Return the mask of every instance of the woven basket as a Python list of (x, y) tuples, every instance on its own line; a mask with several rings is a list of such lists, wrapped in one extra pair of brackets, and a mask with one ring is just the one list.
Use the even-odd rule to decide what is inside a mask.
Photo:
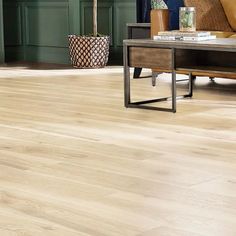
[(69, 41), (69, 45), (71, 61), (73, 66), (77, 68), (98, 68), (105, 67), (108, 61), (109, 51), (109, 36), (98, 37), (80, 36), (73, 35), (69, 35), (68, 37)]

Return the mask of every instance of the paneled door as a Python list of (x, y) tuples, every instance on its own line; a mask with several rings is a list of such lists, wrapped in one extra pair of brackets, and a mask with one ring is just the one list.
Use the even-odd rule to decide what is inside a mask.
[(0, 0), (0, 63), (3, 63), (4, 61), (4, 39), (3, 30), (4, 32), (3, 27), (3, 7), (2, 0)]

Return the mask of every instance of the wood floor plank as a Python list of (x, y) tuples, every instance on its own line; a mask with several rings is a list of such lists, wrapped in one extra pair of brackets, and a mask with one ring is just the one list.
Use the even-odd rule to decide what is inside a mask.
[(192, 186), (192, 189), (199, 190), (205, 192), (212, 193), (223, 194), (227, 196), (235, 197), (236, 195), (236, 178), (231, 179), (230, 177), (226, 178), (226, 175), (225, 177), (217, 179), (207, 182), (203, 182), (203, 183)]
[[(154, 229), (153, 229), (149, 231), (143, 233), (137, 236), (140, 236), (171, 236), (200, 236), (204, 236), (201, 234), (197, 234), (189, 231), (185, 231), (177, 229), (165, 227), (159, 227)], [(208, 234), (209, 236), (211, 235), (209, 234)]]
[[(236, 194), (235, 190), (236, 170), (236, 120), (235, 81), (220, 79), (211, 82), (206, 78), (197, 78), (194, 87), (194, 98), (178, 101), (178, 110), (176, 114), (135, 109), (124, 109), (123, 104), (123, 76), (121, 67), (109, 68), (98, 70), (77, 70), (64, 68), (59, 72), (48, 65), (37, 66), (33, 70), (13, 65), (9, 67), (0, 67), (0, 236), (24, 235), (31, 236), (161, 236), (236, 236)], [(131, 81), (134, 99), (151, 98), (169, 94), (170, 78), (169, 74), (162, 74), (158, 80), (158, 86), (152, 88), (150, 78)], [(178, 86), (178, 94), (184, 93), (189, 85), (182, 81)], [(160, 105), (170, 106), (168, 102)]]
[[(129, 235), (134, 235), (143, 230), (151, 228), (154, 225), (159, 225), (156, 221), (127, 212), (125, 217), (124, 214), (121, 210), (114, 208), (108, 208), (104, 205), (86, 201), (78, 198), (78, 200), (70, 203), (64, 198), (64, 202), (56, 197), (48, 196), (22, 191), (19, 189), (9, 189), (6, 187), (4, 191), (0, 191), (0, 195), (2, 200), (0, 203), (3, 207), (4, 210), (16, 211), (20, 215), (37, 222), (43, 222), (61, 226), (63, 228), (70, 230), (79, 235), (107, 235), (121, 235), (122, 233)], [(131, 221), (127, 221), (126, 217), (132, 217)], [(143, 224), (138, 224), (139, 220)], [(123, 216), (124, 217), (118, 217), (118, 215)], [(95, 206), (97, 210), (94, 211)], [(123, 224), (124, 228), (121, 228)]]
[[(96, 155), (96, 158), (93, 154), (84, 156), (77, 161), (75, 159), (71, 161), (71, 165), (72, 164), (79, 168), (88, 168), (93, 167), (93, 169), (103, 170), (107, 170), (111, 172), (124, 174), (124, 175), (159, 181), (183, 186), (185, 185), (187, 186), (199, 184), (216, 178), (220, 175), (216, 174), (213, 174), (196, 169), (193, 165), (192, 167), (173, 166), (173, 163), (168, 163), (163, 159), (159, 159), (159, 163), (155, 164), (141, 161), (133, 160), (129, 160)], [(26, 168), (30, 170), (39, 171), (42, 165), (43, 166), (50, 163), (50, 156), (46, 159), (41, 159), (40, 162), (34, 157), (35, 163), (32, 163), (29, 155), (21, 155), (14, 153), (4, 152), (0, 151), (1, 156), (0, 159), (0, 164), (8, 165), (10, 166), (14, 165), (22, 169)], [(51, 161), (51, 166), (55, 166), (61, 164), (59, 163), (64, 163), (65, 159), (60, 161), (56, 161), (56, 156), (55, 161)], [(14, 158), (17, 160), (13, 163)], [(139, 170), (142, 169), (142, 172)]]
[(71, 236), (89, 236), (89, 234), (88, 234), (74, 230), (70, 229), (72, 228), (67, 228), (57, 223), (50, 222), (46, 220), (43, 220), (38, 218), (34, 218), (21, 213), (18, 211), (1, 207), (0, 212), (0, 235), (7, 236), (31, 235), (43, 236), (47, 235), (54, 236), (62, 236), (66, 235)]

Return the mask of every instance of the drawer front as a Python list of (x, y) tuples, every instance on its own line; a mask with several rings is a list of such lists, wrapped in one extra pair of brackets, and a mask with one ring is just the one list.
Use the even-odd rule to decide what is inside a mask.
[(155, 48), (135, 47), (129, 47), (129, 67), (150, 68), (152, 69), (155, 68), (167, 70), (171, 70), (172, 68), (172, 50), (170, 49)]

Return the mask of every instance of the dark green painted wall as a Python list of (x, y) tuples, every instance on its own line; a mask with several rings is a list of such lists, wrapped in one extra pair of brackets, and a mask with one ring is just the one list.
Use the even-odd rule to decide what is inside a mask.
[[(4, 0), (4, 6), (5, 43), (6, 61), (16, 60), (35, 61), (58, 63), (69, 63), (67, 36), (69, 34), (89, 34), (92, 30), (92, 0), (8, 0)], [(113, 62), (121, 60), (122, 50), (122, 41), (126, 36), (126, 22), (135, 22), (135, 0), (98, 0), (98, 24), (99, 32), (103, 34), (107, 34), (111, 36), (111, 58)]]
[(2, 0), (0, 0), (0, 63), (3, 63), (4, 61), (4, 42), (3, 27), (3, 17), (2, 4)]
[(17, 0), (4, 0), (4, 12), (5, 44), (6, 60), (9, 61), (13, 60), (36, 61), (63, 63), (68, 63), (67, 36), (69, 32), (69, 9), (67, 0), (52, 0), (48, 1), (44, 0), (37, 1)]

